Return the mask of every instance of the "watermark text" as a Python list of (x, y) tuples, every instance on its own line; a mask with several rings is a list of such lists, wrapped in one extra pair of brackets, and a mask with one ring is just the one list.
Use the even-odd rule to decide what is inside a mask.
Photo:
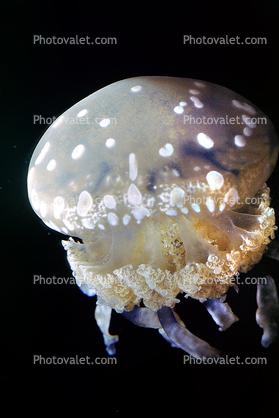
[(47, 37), (40, 35), (33, 35), (33, 44), (48, 45), (117, 45), (117, 37), (96, 37), (92, 40), (90, 36), (81, 37), (77, 35), (70, 37), (59, 37), (55, 36)]
[(89, 116), (78, 117), (68, 117), (64, 115), (61, 116), (57, 118), (56, 116), (48, 116), (46, 117), (42, 115), (33, 115), (33, 124), (36, 124), (49, 125), (56, 122), (57, 126), (63, 121), (63, 124), (74, 125), (92, 125), (97, 124), (104, 127), (105, 125), (107, 126), (110, 124), (117, 124), (117, 121), (115, 117), (109, 118), (96, 117), (91, 119)]
[(221, 117), (201, 116), (196, 117), (188, 114), (184, 115), (183, 122), (184, 124), (195, 125), (242, 125), (246, 124), (249, 128), (254, 128), (258, 125), (263, 124), (267, 124), (268, 122), (267, 118), (263, 116), (257, 117), (253, 116), (252, 118), (246, 115), (243, 121), (243, 117), (238, 116), (232, 117), (227, 114)]
[(183, 44), (196, 45), (267, 45), (267, 37), (248, 37), (242, 38), (239, 36), (230, 36), (228, 35), (217, 37), (200, 36), (200, 37), (193, 36), (190, 34), (186, 34), (188, 35), (183, 35)]
[(47, 285), (51, 285), (72, 284), (76, 285), (76, 282), (74, 277), (55, 277), (57, 276), (48, 277), (46, 278), (41, 275), (33, 275), (33, 284)]
[(217, 365), (263, 365), (267, 364), (267, 358), (265, 357), (247, 357), (243, 359), (239, 356), (234, 357), (230, 357), (227, 355), (223, 357), (207, 357), (195, 358), (190, 355), (184, 355), (183, 358), (183, 364), (193, 364), (198, 365), (202, 364), (213, 365), (219, 364)]
[(82, 357), (77, 355), (69, 357), (57, 357), (55, 356), (45, 357), (41, 355), (33, 355), (33, 364), (40, 365), (113, 365), (117, 364), (117, 358), (113, 357), (97, 357), (93, 359), (89, 356)]

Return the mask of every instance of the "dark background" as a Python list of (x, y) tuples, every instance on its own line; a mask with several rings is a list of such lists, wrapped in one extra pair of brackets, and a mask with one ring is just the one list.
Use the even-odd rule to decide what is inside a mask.
[[(67, 414), (76, 404), (94, 416), (101, 413), (111, 416), (129, 416), (138, 412), (147, 416), (172, 413), (181, 416), (190, 412), (198, 416), (222, 413), (229, 417), (243, 412), (256, 417), (278, 412), (278, 342), (266, 350), (260, 346), (261, 331), (254, 319), (256, 309), (255, 286), (240, 286), (239, 294), (229, 290), (228, 299), (235, 313), (241, 320), (222, 334), (201, 305), (190, 299), (178, 305), (177, 310), (191, 331), (231, 356), (267, 358), (267, 365), (233, 365), (224, 366), (183, 364), (183, 352), (170, 346), (155, 330), (139, 328), (114, 312), (112, 317), (111, 334), (119, 334), (120, 340), (117, 344), (117, 365), (33, 365), (33, 356), (55, 357), (107, 357), (101, 334), (93, 318), (95, 298), (87, 298), (75, 285), (33, 285), (33, 276), (54, 277), (72, 277), (61, 242), (62, 235), (47, 228), (33, 212), (28, 202), (26, 180), (29, 161), (36, 144), (47, 128), (45, 124), (33, 123), (34, 114), (49, 118), (56, 117), (78, 101), (97, 90), (115, 81), (139, 75), (157, 75), (195, 78), (223, 85), (239, 93), (260, 107), (271, 119), (279, 132), (279, 84), (278, 80), (279, 6), (277, 1), (246, 1), (230, 3), (212, 0), (204, 3), (179, 2), (151, 4), (129, 3), (120, 6), (114, 3), (72, 3), (62, 4), (52, 1), (1, 2), (1, 71), (0, 75), (1, 123), (1, 249), (2, 263), (1, 286), (1, 378), (5, 387), (4, 400), (8, 400), (9, 410), (20, 407), (22, 411)], [(267, 45), (183, 45), (183, 35), (214, 36), (267, 37)], [(117, 45), (33, 45), (33, 35), (52, 36), (116, 37)], [(257, 277), (269, 272), (279, 284), (278, 265), (274, 260), (263, 260), (248, 276)], [(278, 166), (269, 181), (274, 206), (279, 211)]]

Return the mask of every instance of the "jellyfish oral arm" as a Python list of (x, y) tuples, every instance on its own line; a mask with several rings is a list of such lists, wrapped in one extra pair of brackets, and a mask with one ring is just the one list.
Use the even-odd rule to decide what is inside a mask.
[(176, 318), (172, 309), (167, 307), (162, 307), (158, 312), (158, 317), (171, 343), (175, 346), (185, 351), (194, 357), (199, 359), (215, 357), (219, 357), (220, 353), (216, 348), (212, 347), (206, 342), (197, 337), (187, 330), (185, 326), (178, 322)]
[(95, 318), (98, 325), (103, 335), (104, 341), (106, 348), (106, 350), (109, 355), (113, 355), (116, 353), (115, 344), (119, 339), (120, 338), (116, 335), (111, 335), (109, 332), (109, 328), (111, 316), (111, 312), (112, 310), (109, 306), (105, 305), (98, 305), (97, 303), (95, 311)]
[(227, 329), (235, 322), (239, 320), (239, 319), (232, 311), (229, 305), (228, 304), (223, 302), (219, 299), (212, 299), (208, 298), (203, 304), (209, 313), (212, 317), (216, 324), (219, 325), (219, 330), (222, 331)]
[(264, 284), (257, 283), (257, 302), (258, 308), (256, 312), (256, 320), (258, 324), (263, 330), (263, 335), (261, 341), (262, 346), (266, 348), (275, 340), (278, 335), (279, 317), (279, 308), (278, 297), (275, 282), (271, 276), (266, 276), (267, 282)]

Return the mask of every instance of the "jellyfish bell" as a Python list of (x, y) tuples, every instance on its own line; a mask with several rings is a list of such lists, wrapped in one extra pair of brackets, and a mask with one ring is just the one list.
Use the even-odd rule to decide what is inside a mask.
[(137, 77), (114, 83), (90, 95), (73, 106), (59, 117), (47, 130), (36, 147), (30, 162), (28, 177), (28, 194), (33, 209), (47, 226), (69, 236), (81, 238), (82, 242), (72, 239), (62, 242), (78, 285), (88, 294), (97, 294), (96, 322), (106, 321), (104, 336), (109, 341), (108, 320), (112, 308), (139, 325), (164, 329), (165, 337), (178, 346), (196, 356), (209, 355), (216, 352), (207, 343), (190, 333), (172, 310), (179, 301), (177, 295), (181, 292), (202, 302), (222, 330), (238, 320), (223, 300), (236, 275), (247, 271), (260, 260), (276, 229), (274, 211), (270, 206), (269, 190), (265, 183), (276, 164), (278, 153), (277, 137), (272, 123), (262, 111), (241, 96), (225, 88), (205, 81), (168, 77)]

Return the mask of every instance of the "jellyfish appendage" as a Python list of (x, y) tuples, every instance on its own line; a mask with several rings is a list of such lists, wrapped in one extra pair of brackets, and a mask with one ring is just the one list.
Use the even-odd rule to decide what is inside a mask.
[[(174, 221), (167, 216), (164, 222), (147, 219), (140, 229), (135, 225), (132, 235), (125, 227), (121, 231), (111, 228), (111, 235), (102, 233), (102, 239), (92, 242), (63, 241), (64, 248), (68, 251), (68, 259), (78, 283), (85, 282), (88, 287), (95, 290), (98, 296), (118, 312), (131, 309), (142, 302), (147, 307), (155, 311), (164, 306), (172, 308), (180, 301), (176, 297), (180, 292), (200, 300), (221, 298), (234, 282), (233, 278), (240, 272), (246, 272), (259, 261), (276, 228), (274, 212), (269, 206), (270, 201), (268, 188), (264, 187), (258, 195), (258, 205), (247, 205), (241, 209), (227, 212), (209, 220), (190, 220), (184, 215)], [(125, 264), (126, 260), (133, 261)]]

